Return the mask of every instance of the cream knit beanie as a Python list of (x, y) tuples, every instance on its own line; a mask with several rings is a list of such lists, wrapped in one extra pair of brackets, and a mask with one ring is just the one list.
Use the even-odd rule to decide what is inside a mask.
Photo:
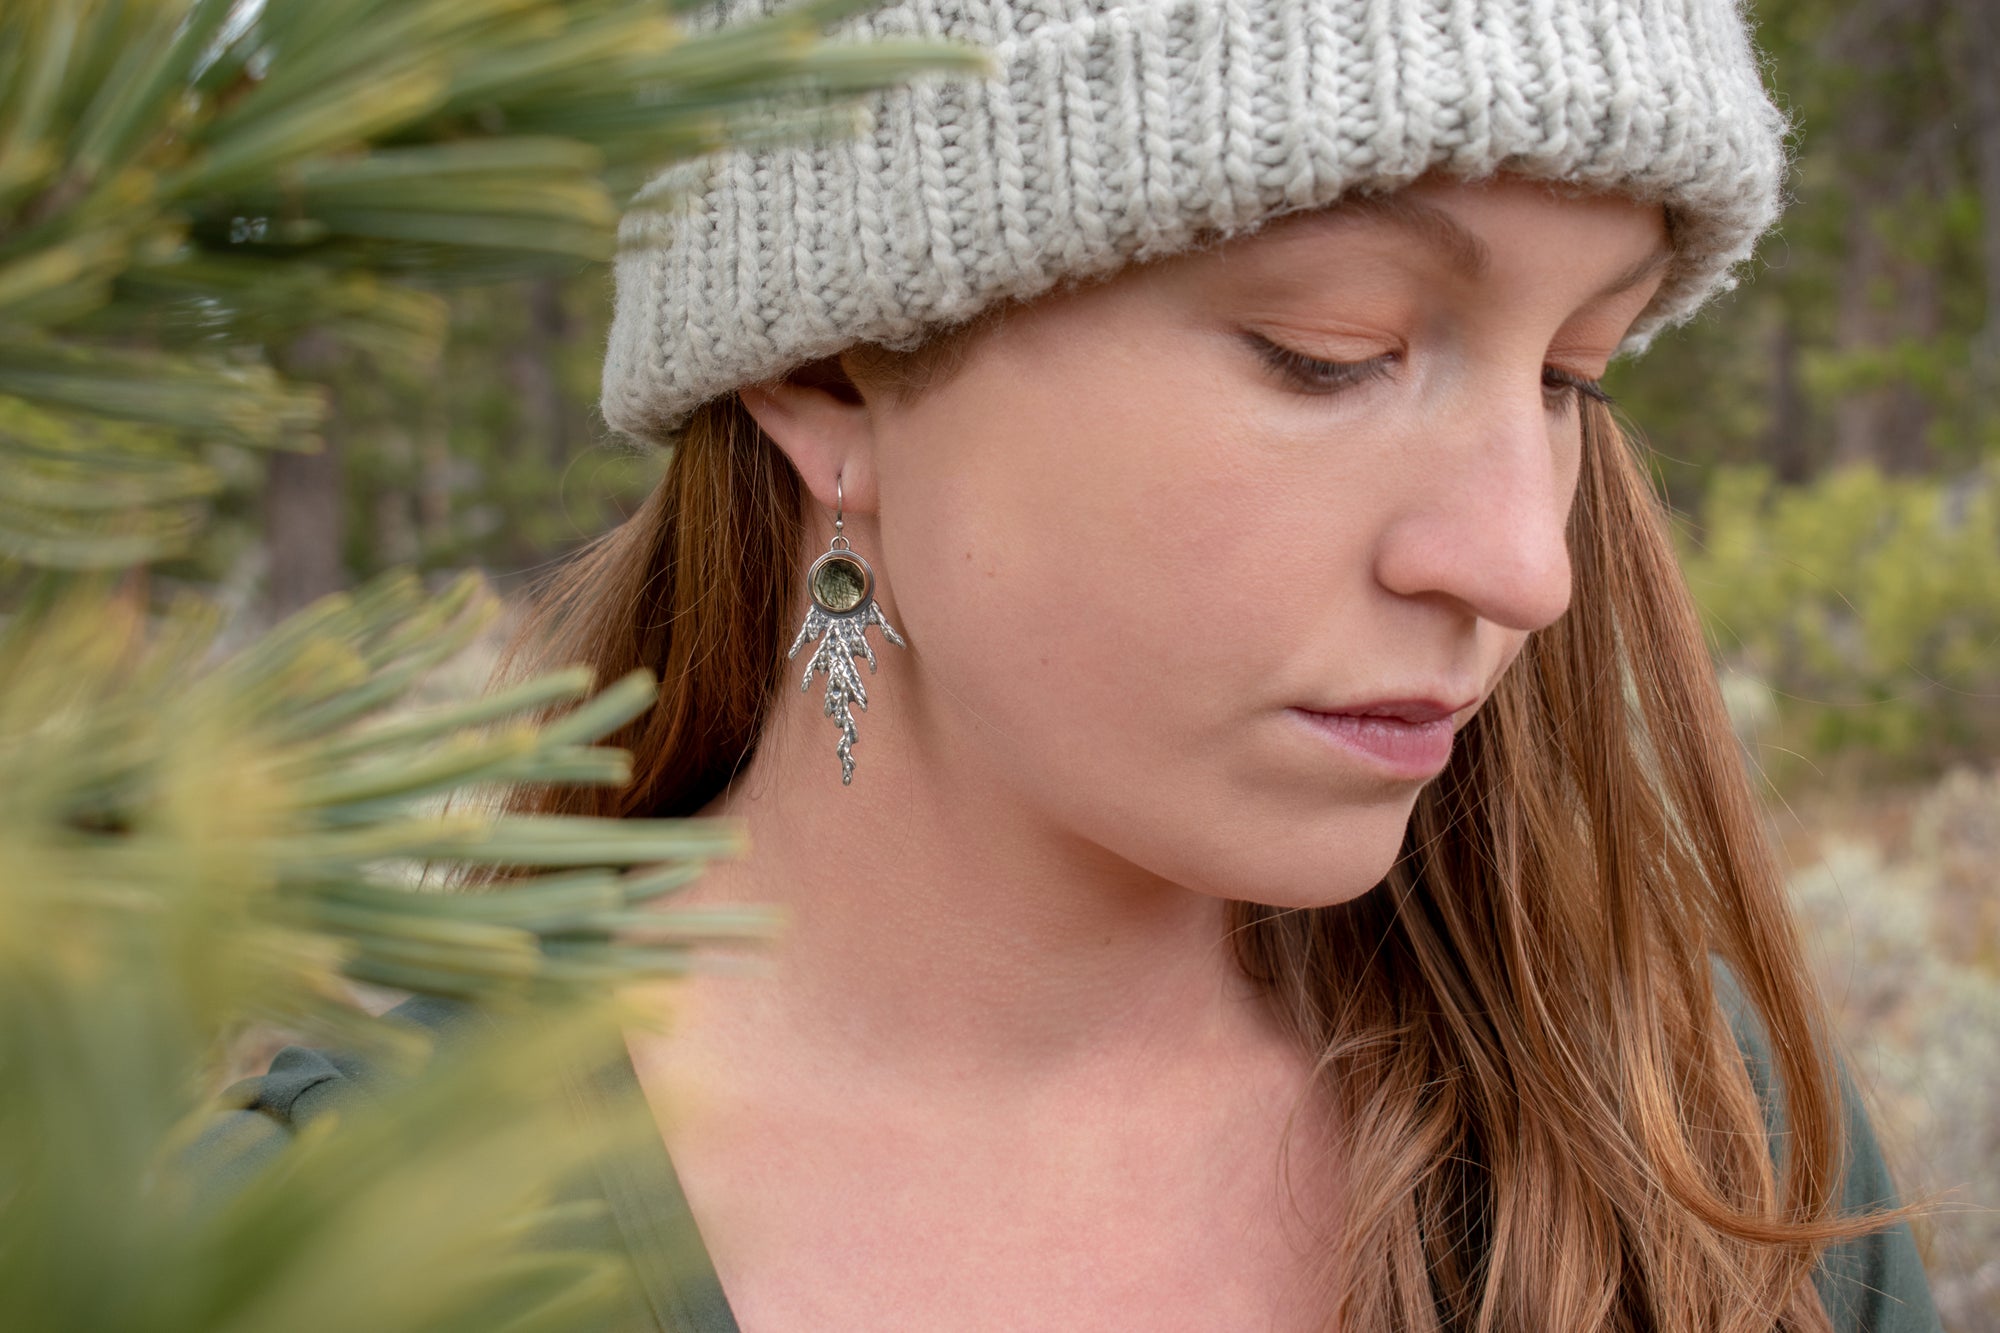
[[(727, 150), (668, 169), (634, 199), (660, 212), (630, 212), (621, 226), (614, 316), (603, 374), (601, 409), (609, 425), (638, 439), (663, 443), (703, 401), (866, 340), (904, 349), (990, 305), (1186, 249), (1206, 231), (1227, 238), (1285, 212), (1329, 205), (1349, 189), (1395, 189), (1436, 167), (1474, 180), (1502, 169), (1664, 203), (1679, 257), (1624, 347), (1635, 352), (1726, 286), (1780, 206), (1787, 123), (1763, 90), (1759, 63), (1735, 0), (896, 0), (833, 28), (858, 40), (910, 35), (974, 43), (994, 53), (999, 72), (990, 78), (927, 77), (869, 98), (859, 137), (817, 145)], [(715, 0), (685, 20), (697, 32), (778, 10), (777, 0)]]

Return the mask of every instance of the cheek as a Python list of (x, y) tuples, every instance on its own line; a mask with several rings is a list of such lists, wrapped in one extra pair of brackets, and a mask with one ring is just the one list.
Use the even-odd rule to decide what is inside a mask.
[(1555, 461), (1554, 480), (1559, 496), (1568, 498), (1568, 511), (1573, 511), (1582, 474), (1583, 460), (1583, 424), (1580, 418), (1580, 408), (1550, 418), (1548, 436), (1551, 455)]
[[(1216, 669), (1222, 648), (1211, 628), (1227, 614), (1225, 562), (1211, 555), (1218, 503), (1230, 503), (1209, 474), (1212, 462), (1188, 422), (1094, 395), (1072, 396), (1060, 378), (999, 402), (983, 397), (952, 416), (950, 448), (902, 470), (896, 495), (884, 490), (884, 511), (895, 539), (894, 591), (908, 618), (927, 629), (927, 650), (941, 675), (976, 686), (982, 712), (1046, 761), (1102, 765), (1139, 757), (1166, 735), (1165, 713), (1190, 714), (1174, 702)], [(1124, 738), (1115, 749), (1098, 742), (1105, 732)]]
[[(1001, 783), (1098, 842), (1167, 878), (1224, 896), (1290, 903), (1331, 900), (1365, 890), (1384, 867), (1332, 888), (1323, 868), (1336, 850), (1355, 866), (1392, 856), (1409, 810), (1409, 789), (1359, 788), (1283, 749), (1281, 709), (1295, 700), (1303, 656), (1323, 656), (1343, 606), (1358, 607), (1367, 535), (1366, 459), (1330, 463), (1324, 443), (1283, 438), (1242, 410), (1244, 399), (1215, 391), (1225, 366), (1189, 367), (1181, 354), (1108, 366), (1073, 357), (1060, 369), (970, 379), (908, 422), (907, 442), (883, 472), (884, 547), (897, 608), (941, 689), (923, 704), (947, 762), (1002, 766)], [(1324, 688), (1338, 687), (1339, 662), (1325, 662)]]

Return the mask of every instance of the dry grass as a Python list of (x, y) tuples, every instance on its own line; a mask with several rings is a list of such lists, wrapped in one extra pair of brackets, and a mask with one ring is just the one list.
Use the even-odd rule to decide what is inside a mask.
[(1886, 1156), (1905, 1196), (1938, 1191), (1946, 1202), (1919, 1232), (1939, 1309), (1951, 1333), (2000, 1328), (2000, 1045), (2000, 768), (1958, 768), (1930, 787), (1865, 795), (1823, 793), (1793, 800), (1777, 822), (1793, 865), (1792, 884), (1855, 1075), (1869, 1101)]

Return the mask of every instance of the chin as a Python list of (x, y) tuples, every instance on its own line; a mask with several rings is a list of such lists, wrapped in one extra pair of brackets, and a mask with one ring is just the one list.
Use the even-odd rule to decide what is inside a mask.
[(1359, 899), (1380, 886), (1402, 853), (1408, 817), (1377, 833), (1375, 821), (1347, 821), (1338, 835), (1320, 838), (1272, 840), (1257, 847), (1217, 848), (1209, 867), (1216, 872), (1187, 881), (1191, 887), (1212, 896), (1289, 910), (1336, 906)]
[[(1305, 854), (1292, 861), (1284, 871), (1261, 877), (1232, 874), (1219, 881), (1195, 887), (1210, 896), (1288, 910), (1338, 906), (1358, 899), (1379, 888), (1394, 862), (1394, 856), (1360, 862), (1350, 857), (1345, 864), (1330, 861), (1322, 854)], [(1319, 873), (1298, 873), (1299, 865), (1311, 866), (1315, 862), (1327, 868)]]
[(1231, 899), (1282, 910), (1298, 910), (1339, 906), (1356, 900), (1379, 888), (1382, 881), (1378, 878), (1365, 884), (1337, 884), (1295, 885), (1292, 891), (1274, 890), (1269, 885), (1225, 895)]

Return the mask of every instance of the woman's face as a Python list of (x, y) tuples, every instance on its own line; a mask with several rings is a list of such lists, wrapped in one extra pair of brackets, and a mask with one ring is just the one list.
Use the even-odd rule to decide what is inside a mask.
[[(850, 521), (859, 484), (877, 529), (858, 547), (877, 567), (879, 602), (913, 648), (886, 661), (921, 755), (975, 768), (1003, 798), (1167, 881), (1219, 896), (1295, 907), (1348, 900), (1376, 885), (1396, 858), (1418, 790), (1442, 769), (1449, 742), (1535, 631), (1564, 614), (1572, 589), (1564, 531), (1580, 469), (1580, 402), (1656, 288), (1668, 242), (1661, 208), (1508, 178), (1483, 186), (1429, 179), (1385, 201), (1275, 219), (1260, 232), (1019, 307), (977, 340), (957, 373), (907, 405), (869, 397), (866, 454), (845, 460)], [(1334, 723), (1314, 715), (1417, 699), (1452, 710), (1434, 726)], [(1373, 735), (1389, 758), (1340, 739)]]

